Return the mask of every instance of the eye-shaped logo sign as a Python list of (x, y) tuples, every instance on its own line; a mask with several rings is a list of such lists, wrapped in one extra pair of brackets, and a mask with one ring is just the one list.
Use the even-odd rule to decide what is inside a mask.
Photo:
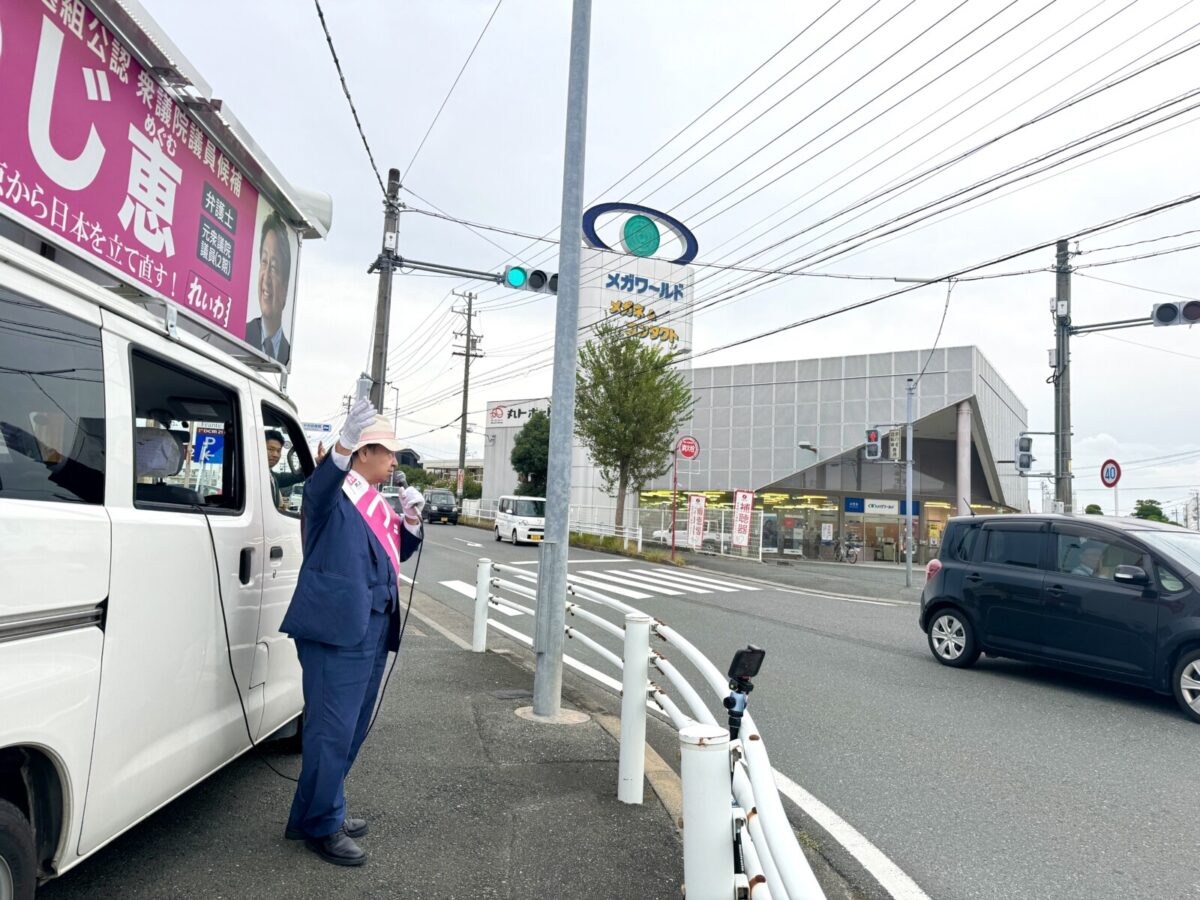
[(601, 240), (596, 230), (597, 219), (604, 214), (623, 211), (631, 213), (621, 228), (621, 243), (625, 252), (638, 257), (653, 257), (660, 247), (662, 235), (660, 227), (664, 227), (674, 234), (684, 249), (682, 255), (670, 261), (674, 265), (685, 265), (694, 260), (698, 252), (698, 242), (690, 230), (679, 221), (666, 214), (648, 207), (629, 203), (612, 202), (599, 204), (585, 211), (583, 218), (583, 234), (589, 245), (596, 249), (612, 251), (611, 247)]

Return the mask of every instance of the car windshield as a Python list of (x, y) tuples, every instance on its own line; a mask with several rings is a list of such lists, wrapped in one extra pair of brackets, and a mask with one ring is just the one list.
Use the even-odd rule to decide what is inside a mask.
[(515, 515), (523, 517), (544, 518), (545, 512), (545, 500), (539, 499), (518, 499), (516, 502), (516, 510)]
[(427, 498), (428, 502), (439, 504), (451, 504), (455, 501), (452, 494), (446, 491), (431, 491)]
[(1200, 532), (1148, 531), (1137, 534), (1143, 541), (1155, 549), (1167, 554), (1185, 565), (1194, 572), (1200, 572)]

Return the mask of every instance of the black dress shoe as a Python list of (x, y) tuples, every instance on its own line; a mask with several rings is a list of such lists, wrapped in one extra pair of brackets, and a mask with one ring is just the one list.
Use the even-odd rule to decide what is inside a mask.
[[(349, 837), (357, 839), (367, 834), (369, 830), (368, 822), (364, 819), (347, 816), (344, 820), (343, 829)], [(285, 840), (302, 840), (307, 837), (301, 830), (288, 826), (285, 831)]]
[(306, 839), (305, 843), (307, 847), (327, 862), (342, 866), (360, 866), (365, 864), (368, 856), (344, 830), (340, 830), (323, 837)]

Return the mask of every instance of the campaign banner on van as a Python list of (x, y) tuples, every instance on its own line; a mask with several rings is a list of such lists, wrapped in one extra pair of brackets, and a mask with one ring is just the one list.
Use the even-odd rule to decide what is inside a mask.
[(142, 67), (81, 0), (0, 0), (0, 81), (4, 86), (5, 113), (0, 119), (0, 210), (48, 242), (80, 255), (122, 280), (192, 311), (208, 323), (289, 365), (299, 238), (159, 80)]
[(754, 491), (738, 490), (735, 494), (735, 503), (732, 542), (733, 547), (747, 548), (749, 544), (754, 496)]
[(698, 549), (702, 546), (706, 511), (706, 496), (701, 494), (690, 494), (688, 500), (688, 545), (694, 549)]

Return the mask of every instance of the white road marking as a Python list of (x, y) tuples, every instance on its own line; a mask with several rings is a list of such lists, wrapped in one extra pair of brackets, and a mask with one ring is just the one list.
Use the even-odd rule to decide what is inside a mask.
[(701, 590), (725, 592), (737, 592), (739, 588), (699, 579), (693, 579), (689, 576), (685, 576), (663, 570), (634, 570), (639, 574), (643, 574), (656, 579), (660, 579), (673, 586), (681, 586), (687, 590)]
[(681, 596), (682, 592), (668, 589), (655, 584), (650, 584), (632, 577), (618, 570), (610, 573), (606, 573), (590, 569), (580, 573), (590, 578), (597, 578), (614, 582), (619, 585), (631, 588), (649, 590), (668, 596)]
[(414, 583), (412, 579), (400, 573), (399, 579), (405, 583), (412, 585)]
[(482, 544), (474, 542), (460, 538), (454, 538), (453, 540), (464, 543), (469, 547), (474, 548), (481, 548)]
[(633, 571), (615, 571), (614, 574), (618, 574), (630, 582), (639, 586), (645, 585), (649, 589), (665, 594), (706, 593), (712, 593), (708, 590), (696, 587), (685, 588), (681, 585), (670, 583), (652, 576), (643, 575)]
[(827, 806), (775, 768), (773, 772), (778, 790), (790, 799), (852, 855), (890, 894), (893, 900), (930, 900), (929, 896), (902, 870), (864, 836)]
[(747, 591), (757, 591), (762, 589), (743, 581), (728, 581), (712, 577), (708, 574), (701, 574), (695, 570), (664, 569), (661, 574), (682, 579), (689, 579), (704, 585), (719, 588), (723, 586), (732, 590)]
[(582, 585), (634, 600), (649, 599), (652, 595), (619, 587), (599, 581), (592, 580), (575, 575), (567, 574), (568, 582)]
[(441, 635), (449, 640), (461, 649), (469, 651), (473, 648), (470, 643), (447, 629), (430, 617), (416, 609), (411, 609), (410, 614)]
[[(439, 583), (443, 586), (448, 588), (456, 592), (469, 599), (474, 600), (476, 595), (475, 586), (460, 580), (440, 581)], [(514, 610), (506, 606), (494, 606), (493, 604), (492, 608), (505, 615), (512, 617), (523, 615), (518, 611)]]

